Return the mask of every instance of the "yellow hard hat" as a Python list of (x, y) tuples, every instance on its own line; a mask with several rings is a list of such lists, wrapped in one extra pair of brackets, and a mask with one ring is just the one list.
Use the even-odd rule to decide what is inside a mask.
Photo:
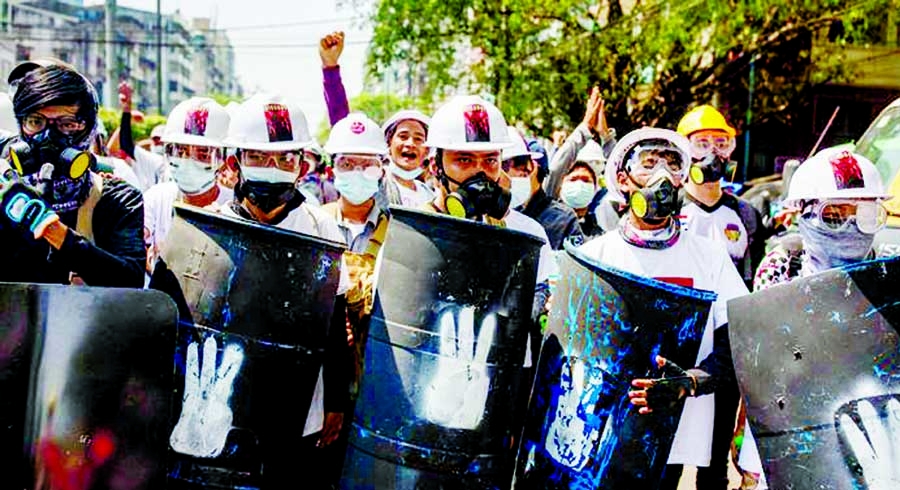
[(691, 110), (682, 118), (677, 127), (677, 132), (686, 137), (695, 132), (703, 130), (720, 130), (725, 132), (731, 137), (736, 136), (736, 130), (726, 122), (725, 117), (716, 109), (709, 105), (702, 105)]

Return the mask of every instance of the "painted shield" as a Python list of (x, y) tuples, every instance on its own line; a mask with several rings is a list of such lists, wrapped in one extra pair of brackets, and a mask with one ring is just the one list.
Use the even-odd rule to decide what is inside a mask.
[(341, 485), (347, 489), (509, 488), (516, 445), (523, 421), (525, 392), (531, 380), (523, 366), (534, 295), (536, 272), (541, 241), (529, 235), (466, 220), (394, 207), (375, 278), (375, 303), (365, 352), (364, 367)]
[(629, 404), (627, 393), (632, 379), (660, 377), (653, 358), (659, 354), (682, 366), (693, 366), (715, 294), (636, 276), (593, 262), (574, 248), (567, 247), (566, 252), (559, 255), (560, 276), (542, 347), (517, 463), (514, 489), (533, 489), (656, 488), (664, 469), (684, 404), (642, 416)]
[(307, 463), (299, 444), (324, 357), (327, 335), (334, 308), (342, 247), (332, 242), (176, 204), (176, 218), (161, 254), (164, 263), (155, 267), (153, 284), (169, 284), (168, 291), (191, 319), (180, 323), (176, 356), (176, 399), (174, 423), (169, 440), (172, 453), (169, 488), (290, 488), (296, 483), (296, 469)]
[(173, 389), (172, 368), (177, 315), (173, 302), (164, 294), (152, 291), (25, 284), (4, 284), (0, 286), (0, 432), (0, 456), (4, 462), (3, 488), (76, 488), (82, 490), (120, 488), (143, 490), (164, 488)]
[(886, 489), (900, 487), (900, 355), (897, 329), (900, 325), (900, 258), (866, 262), (844, 269), (835, 269), (780, 285), (728, 303), (731, 343), (738, 380), (745, 397), (748, 419), (753, 429), (770, 488)]

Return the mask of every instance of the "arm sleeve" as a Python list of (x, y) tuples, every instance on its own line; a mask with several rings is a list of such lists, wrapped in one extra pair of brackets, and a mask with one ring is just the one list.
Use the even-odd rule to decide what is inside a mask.
[(338, 295), (335, 300), (334, 311), (328, 335), (323, 370), (325, 395), (324, 396), (324, 408), (327, 413), (339, 412), (343, 413), (347, 408), (349, 397), (350, 365), (352, 361), (350, 348), (347, 341), (346, 326), (347, 311), (346, 306), (346, 298), (342, 295)]
[(333, 67), (323, 67), (323, 74), (324, 96), (329, 116), (330, 124), (333, 125), (348, 115), (350, 111), (347, 97), (342, 80), (339, 66)]
[(698, 368), (711, 376), (705, 383), (698, 385), (697, 391), (696, 395), (702, 395), (713, 393), (717, 386), (723, 386), (736, 383), (736, 379), (730, 345), (728, 324), (726, 324), (714, 330), (713, 346), (712, 353), (699, 363)]
[(591, 138), (591, 132), (584, 123), (580, 123), (568, 137), (560, 148), (555, 152), (549, 165), (549, 169), (548, 176), (544, 183), (547, 194), (554, 198), (558, 198), (562, 179), (570, 170), (576, 161), (577, 154)]
[(92, 218), (95, 243), (93, 243), (70, 227), (61, 248), (52, 254), (52, 260), (57, 261), (81, 277), (89, 286), (142, 288), (144, 284), (144, 266), (146, 259), (146, 250), (143, 239), (143, 200), (139, 191), (123, 182), (111, 184), (112, 188), (104, 190), (104, 194), (98, 202)]
[(120, 123), (119, 134), (119, 143), (120, 149), (130, 157), (135, 159), (135, 147), (133, 139), (131, 124), (131, 112), (123, 112)]

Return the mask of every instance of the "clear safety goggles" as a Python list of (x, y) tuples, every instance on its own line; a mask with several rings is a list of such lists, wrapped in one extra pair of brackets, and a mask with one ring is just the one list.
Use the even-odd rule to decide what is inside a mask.
[(300, 171), (304, 162), (303, 150), (277, 151), (241, 150), (240, 155), (240, 164), (244, 166), (262, 168), (271, 167), (287, 172), (296, 173)]
[(817, 222), (820, 226), (833, 231), (845, 231), (853, 221), (862, 233), (873, 234), (884, 228), (887, 220), (887, 211), (880, 200), (869, 200), (865, 201), (853, 200), (824, 200), (813, 205), (806, 210), (805, 216)]
[(222, 161), (222, 150), (219, 148), (197, 145), (192, 145), (173, 143), (165, 144), (165, 154), (173, 158), (188, 159), (217, 168)]
[(345, 155), (339, 155), (334, 160), (334, 169), (339, 172), (361, 171), (367, 177), (377, 179), (381, 177), (382, 173), (382, 166), (383, 162), (382, 158), (377, 156)]
[(680, 152), (667, 147), (653, 148), (652, 147), (635, 151), (633, 156), (626, 163), (625, 168), (628, 173), (634, 177), (649, 177), (655, 174), (661, 169), (666, 171), (680, 181), (684, 174), (686, 164)]
[(692, 135), (689, 139), (691, 144), (692, 156), (697, 159), (702, 159), (713, 153), (725, 158), (729, 157), (735, 148), (736, 142), (734, 138), (726, 135)]

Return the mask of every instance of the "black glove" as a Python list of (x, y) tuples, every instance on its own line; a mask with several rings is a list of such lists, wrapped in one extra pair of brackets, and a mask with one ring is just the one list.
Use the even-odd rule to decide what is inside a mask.
[(60, 219), (53, 209), (41, 198), (39, 193), (30, 187), (22, 183), (4, 179), (0, 179), (0, 219), (16, 228), (32, 235), (36, 239), (40, 238), (48, 225)]
[(639, 407), (639, 412), (643, 414), (650, 413), (654, 410), (665, 410), (673, 408), (686, 396), (695, 396), (701, 386), (709, 382), (709, 374), (699, 369), (691, 369), (686, 371), (676, 364), (658, 355), (656, 360), (661, 370), (662, 377), (653, 379), (637, 379), (632, 381), (633, 388), (628, 395), (632, 404)]

